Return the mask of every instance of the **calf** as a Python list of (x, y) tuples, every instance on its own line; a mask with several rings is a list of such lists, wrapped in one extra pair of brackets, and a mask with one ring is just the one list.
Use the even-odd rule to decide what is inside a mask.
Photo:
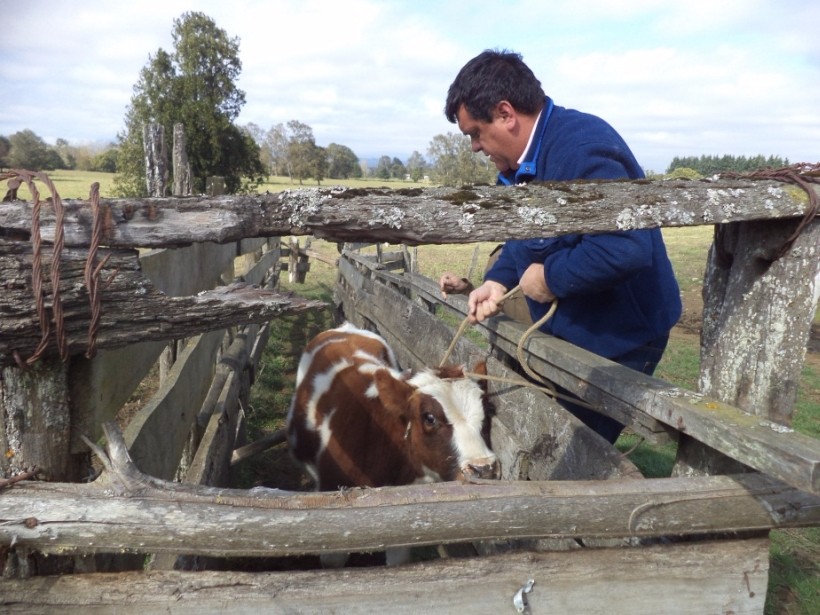
[[(400, 372), (394, 353), (380, 336), (346, 323), (340, 327), (319, 334), (305, 348), (297, 370), (296, 388), (286, 422), (291, 453), (312, 473), (318, 490), (334, 490), (342, 487), (402, 485), (420, 482), (448, 481), (472, 476), (497, 478), (500, 465), (481, 434), (485, 419), (486, 381), (481, 386), (463, 375), (463, 366)], [(481, 361), (473, 371), (486, 374), (486, 364)]]

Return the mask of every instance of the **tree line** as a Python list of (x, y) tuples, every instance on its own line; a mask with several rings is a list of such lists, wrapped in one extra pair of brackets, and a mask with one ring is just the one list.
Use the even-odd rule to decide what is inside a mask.
[(766, 168), (776, 169), (786, 167), (790, 164), (787, 158), (782, 158), (778, 156), (767, 156), (759, 155), (750, 157), (726, 155), (719, 156), (711, 155), (674, 157), (667, 170), (666, 174), (672, 174), (683, 169), (689, 169), (702, 176), (707, 176), (723, 172), (746, 173)]
[[(381, 156), (372, 167), (345, 145), (332, 143), (325, 147), (317, 145), (310, 126), (297, 120), (292, 121), (276, 124), (267, 131), (252, 123), (239, 128), (243, 135), (250, 137), (258, 147), (259, 161), (263, 171), (256, 181), (246, 181), (244, 188), (249, 190), (265, 176), (286, 176), (302, 185), (307, 180), (323, 181), (327, 179), (374, 178), (389, 180), (429, 181), (443, 185), (495, 183), (495, 171), (485, 156), (473, 154), (468, 137), (454, 133), (435, 136), (429, 145), (426, 158), (416, 150), (404, 161), (397, 157)], [(7, 137), (0, 135), (0, 168), (21, 168), (46, 171), (73, 170), (117, 173), (117, 196), (144, 196), (144, 172), (141, 154), (142, 140), (141, 135), (136, 146), (121, 159), (119, 145), (112, 143), (102, 148), (91, 146), (73, 146), (64, 139), (58, 139), (56, 145), (50, 145), (31, 130), (27, 129)], [(128, 166), (128, 153), (135, 162)], [(126, 161), (126, 167), (120, 168), (120, 160)]]
[[(370, 177), (419, 181), (427, 177), (435, 184), (448, 185), (495, 183), (496, 169), (485, 155), (473, 153), (469, 138), (454, 132), (433, 136), (425, 156), (415, 150), (405, 162), (396, 157), (381, 156), (372, 170), (346, 145), (334, 143), (324, 146), (317, 144), (311, 126), (295, 119), (264, 129), (255, 124), (237, 125), (236, 120), (245, 102), (245, 93), (235, 85), (241, 71), (238, 38), (230, 36), (204, 13), (186, 12), (172, 23), (173, 50), (157, 49), (140, 72), (117, 141), (99, 151), (86, 147), (74, 147), (61, 138), (51, 147), (30, 129), (0, 138), (0, 167), (16, 167), (37, 170), (72, 169), (115, 172), (114, 190), (117, 196), (138, 197), (147, 195), (143, 139), (143, 130), (148, 123), (162, 125), (169, 151), (174, 124), (181, 123), (185, 128), (187, 158), (190, 165), (193, 192), (202, 194), (208, 177), (222, 176), (228, 193), (254, 192), (267, 175), (288, 176), (294, 182)], [(707, 175), (723, 171), (745, 172), (759, 168), (788, 166), (788, 161), (777, 157), (700, 156), (674, 158), (666, 174)]]
[(55, 145), (50, 145), (30, 129), (25, 129), (8, 136), (0, 135), (0, 168), (22, 168), (45, 171), (60, 170), (80, 170), (85, 171), (116, 172), (117, 148), (113, 143), (105, 147), (85, 146), (73, 146), (66, 139), (58, 138)]
[(117, 136), (117, 142), (92, 156), (60, 139), (55, 147), (49, 146), (32, 131), (26, 130), (6, 138), (0, 136), (0, 165), (42, 170), (69, 169), (112, 171), (116, 173), (114, 188), (118, 196), (144, 196), (147, 192), (142, 131), (148, 123), (161, 125), (167, 142), (173, 133), (173, 126), (180, 122), (185, 128), (187, 154), (194, 192), (204, 192), (207, 177), (222, 176), (229, 193), (253, 191), (268, 175), (284, 175), (301, 184), (308, 180), (343, 179), (369, 176), (384, 179), (408, 179), (419, 181), (428, 175), (433, 182), (446, 184), (494, 182), (494, 170), (489, 168), (485, 157), (472, 153), (468, 138), (459, 134), (437, 135), (430, 144), (427, 158), (415, 150), (405, 162), (396, 157), (381, 156), (374, 169), (368, 168), (349, 147), (335, 142), (323, 147), (317, 144), (311, 127), (296, 119), (264, 129), (254, 124), (238, 126), (236, 120), (245, 102), (245, 93), (235, 85), (241, 70), (238, 38), (230, 36), (204, 13), (187, 12), (173, 22), (171, 51), (158, 49), (139, 73), (124, 119), (125, 127)]

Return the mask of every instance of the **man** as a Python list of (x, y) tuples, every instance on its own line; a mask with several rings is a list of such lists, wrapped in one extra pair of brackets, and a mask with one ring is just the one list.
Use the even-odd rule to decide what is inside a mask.
[[(558, 300), (557, 311), (541, 330), (638, 371), (652, 374), (667, 344), (670, 331), (681, 315), (680, 294), (659, 228), (599, 234), (571, 234), (553, 238), (506, 241), (497, 261), (486, 271), (483, 284), (469, 293), (468, 312), (471, 322), (479, 322), (500, 312), (499, 300), (510, 289), (520, 284), (533, 322), (545, 315), (552, 301)], [(473, 151), (487, 154), (499, 170), (498, 184), (511, 185), (537, 180), (547, 181), (637, 179), (645, 175), (623, 139), (609, 124), (595, 116), (555, 105), (519, 53), (488, 50), (469, 61), (460, 71), (448, 91), (444, 115), (471, 139)], [(624, 427), (615, 420), (567, 402), (564, 406), (613, 444)], [(440, 279), (441, 292), (456, 292), (463, 289), (448, 272)]]

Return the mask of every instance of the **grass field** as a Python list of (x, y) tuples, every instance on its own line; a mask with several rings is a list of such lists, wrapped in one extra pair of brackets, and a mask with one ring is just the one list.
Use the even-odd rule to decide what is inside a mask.
[[(369, 178), (353, 179), (330, 179), (322, 181), (321, 187), (340, 186), (354, 188), (358, 187), (363, 188), (384, 187), (393, 188), (422, 187), (430, 184), (422, 181), (416, 182), (392, 179), (388, 180)], [(292, 182), (288, 177), (276, 176), (271, 176), (259, 188), (260, 192), (268, 191), (273, 192), (303, 188), (312, 188), (317, 187), (315, 180), (306, 180), (301, 186), (298, 181)]]
[[(63, 170), (46, 173), (57, 188), (58, 192), (63, 199), (87, 199), (92, 183), (96, 182), (100, 183), (100, 194), (102, 198), (113, 198), (114, 174), (97, 172), (67, 171)], [(417, 187), (428, 185), (423, 182), (418, 182), (395, 180), (369, 179), (359, 179), (337, 180), (324, 180), (320, 186), (325, 187), (338, 185), (348, 187), (358, 187), (362, 188), (379, 187), (397, 188), (404, 187)], [(259, 192), (269, 191), (274, 192), (304, 188), (312, 188), (317, 186), (315, 181), (306, 181), (300, 185), (298, 181), (292, 182), (286, 177), (277, 177), (273, 176), (260, 186)], [(22, 186), (18, 192), (18, 197), (27, 200), (31, 197), (26, 186)], [(38, 182), (38, 188), (43, 198), (49, 196), (47, 188)]]
[[(702, 305), (700, 296), (707, 250), (711, 242), (711, 226), (663, 230), (685, 305), (685, 313), (680, 325), (673, 330), (670, 345), (655, 375), (676, 385), (696, 390), (699, 369), (699, 338), (697, 333)], [(330, 324), (329, 313), (315, 313), (275, 320), (248, 412), (252, 430), (258, 433), (280, 427), (289, 402), (295, 360), (307, 340), (316, 332)], [(818, 615), (820, 607), (820, 528), (772, 531), (770, 580), (766, 611), (770, 615)], [(422, 246), (418, 248), (421, 273), (435, 279), (446, 269), (469, 275), (475, 283), (479, 283), (487, 255), (495, 244), (481, 244), (477, 246)], [(795, 414), (794, 426), (797, 431), (820, 439), (820, 361), (815, 353), (809, 355), (803, 374)], [(49, 174), (63, 198), (87, 198), (91, 182), (99, 182), (103, 198), (111, 198), (112, 174), (59, 171)], [(630, 456), (647, 476), (658, 477), (668, 476), (675, 457), (675, 446), (655, 447), (642, 443)], [(283, 288), (309, 297), (330, 300), (336, 272), (320, 262), (313, 262), (306, 284), (290, 286), (283, 281)], [(250, 483), (264, 482), (266, 476), (275, 475), (291, 462), (287, 456), (273, 453), (245, 478)], [(334, 181), (321, 184), (327, 186), (336, 184), (351, 187), (386, 186), (392, 188), (425, 185), (408, 182), (373, 180), (350, 180), (339, 182)], [(316, 183), (290, 183), (287, 178), (273, 178), (260, 189), (272, 191), (313, 187)], [(618, 448), (624, 452), (638, 442), (634, 436), (624, 435), (618, 442)], [(335, 245), (316, 241), (313, 248), (335, 255)], [(19, 198), (28, 198), (25, 189), (20, 189)]]
[[(52, 171), (47, 173), (48, 176), (54, 184), (60, 197), (64, 199), (88, 199), (91, 185), (96, 182), (100, 184), (100, 197), (105, 198), (112, 198), (114, 174), (98, 172), (64, 171)], [(28, 200), (30, 199), (30, 193), (26, 185), (22, 185), (18, 191), (18, 198)], [(43, 183), (37, 181), (37, 187), (42, 199), (50, 196), (48, 189)]]

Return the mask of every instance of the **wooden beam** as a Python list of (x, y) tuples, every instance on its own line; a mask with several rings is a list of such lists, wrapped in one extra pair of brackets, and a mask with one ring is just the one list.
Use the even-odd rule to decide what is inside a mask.
[[(548, 237), (568, 233), (700, 225), (744, 220), (801, 217), (809, 207), (804, 191), (778, 182), (739, 180), (700, 181), (668, 180), (541, 182), (517, 187), (477, 186), (465, 189), (438, 187), (406, 190), (313, 188), (270, 194), (175, 198), (104, 199), (99, 202), (105, 218), (103, 244), (112, 247), (171, 247), (207, 241), (222, 243), (246, 238), (268, 236), (311, 235), (333, 241), (369, 241), (414, 244), (433, 243), (470, 243), (532, 237)], [(84, 200), (65, 201), (64, 238), (66, 246), (89, 246), (91, 239), (91, 210)], [(32, 204), (15, 200), (0, 207), (0, 235), (27, 239), (31, 233)], [(54, 212), (46, 205), (41, 216), (42, 237), (54, 241)]]
[[(100, 261), (106, 254), (110, 256), (101, 273), (100, 310), (101, 314), (96, 339), (97, 347), (101, 349), (117, 348), (136, 342), (169, 340), (192, 336), (207, 331), (234, 325), (265, 322), (279, 315), (324, 307), (325, 303), (286, 296), (273, 290), (263, 290), (244, 283), (237, 283), (185, 297), (168, 296), (153, 285), (143, 275), (136, 251), (130, 250), (101, 250)], [(12, 365), (16, 351), (25, 359), (34, 352), (41, 339), (40, 321), (34, 306), (31, 270), (31, 248), (28, 244), (0, 239), (0, 278), (9, 281), (0, 297), (0, 311), (5, 315), (0, 321), (0, 365)], [(93, 316), (83, 275), (88, 254), (84, 250), (67, 249), (62, 252), (60, 285), (67, 343), (71, 354), (84, 353), (88, 347), (88, 331)], [(55, 356), (57, 346), (53, 332), (44, 356)], [(43, 267), (50, 268), (50, 251), (45, 255)], [(52, 297), (46, 297), (46, 308), (50, 316)]]
[(589, 538), (685, 536), (820, 525), (820, 499), (759, 474), (637, 480), (617, 479), (602, 481), (487, 481), (480, 484), (445, 483), (313, 493), (292, 493), (257, 488), (250, 491), (202, 487), (162, 481), (143, 474), (106, 474), (94, 484), (21, 482), (0, 496), (0, 545), (64, 554), (109, 552), (188, 553), (217, 556), (277, 556), (356, 551), (379, 551), (386, 547), (434, 545), (481, 540), (513, 540), (521, 538)]
[(238, 448), (233, 451), (231, 457), (231, 466), (235, 465), (253, 456), (266, 451), (287, 441), (287, 432), (283, 429), (279, 429), (262, 437), (255, 441)]
[(633, 615), (727, 613), (763, 613), (768, 577), (768, 539), (754, 539), (660, 545), (620, 549), (586, 549), (568, 552), (518, 553), (482, 558), (441, 560), (404, 566), (252, 573), (224, 571), (81, 574), (0, 581), (0, 603), (7, 614), (43, 615), (111, 611), (124, 615), (142, 615), (147, 612), (224, 613), (256, 615), (261, 612), (297, 612), (369, 614), (380, 612), (412, 615), (420, 612), (485, 614), (516, 613), (514, 598), (531, 578), (534, 582), (529, 592), (520, 597), (528, 613), (599, 613)]

